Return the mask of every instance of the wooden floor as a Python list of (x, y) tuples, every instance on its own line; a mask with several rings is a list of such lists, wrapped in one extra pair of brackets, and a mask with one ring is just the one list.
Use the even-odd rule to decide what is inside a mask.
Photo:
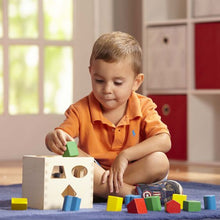
[[(216, 164), (195, 164), (184, 162), (175, 161), (171, 161), (170, 171), (169, 175), (169, 179), (177, 180), (182, 181), (189, 181), (205, 183), (216, 184), (220, 185), (220, 163)], [(22, 161), (0, 161), (0, 185), (5, 185), (22, 183)]]

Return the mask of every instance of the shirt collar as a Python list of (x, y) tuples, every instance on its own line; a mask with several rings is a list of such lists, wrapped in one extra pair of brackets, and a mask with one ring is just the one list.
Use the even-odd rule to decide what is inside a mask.
[[(129, 121), (137, 117), (141, 117), (142, 115), (140, 104), (140, 101), (138, 97), (138, 94), (134, 92), (133, 91), (131, 95), (129, 98), (128, 104), (125, 116), (123, 118), (120, 123), (127, 124), (129, 123)], [(89, 96), (89, 105), (91, 117), (93, 123), (96, 121), (101, 121), (102, 123), (109, 124), (110, 122), (103, 116), (100, 104), (95, 97), (92, 91)]]

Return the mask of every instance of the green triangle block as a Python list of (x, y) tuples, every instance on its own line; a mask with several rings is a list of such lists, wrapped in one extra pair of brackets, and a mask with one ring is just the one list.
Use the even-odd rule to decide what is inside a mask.
[(145, 200), (145, 205), (146, 203), (147, 210), (152, 211), (161, 211), (161, 204), (160, 197), (158, 196), (149, 196), (151, 197), (147, 197), (143, 200)]
[(192, 212), (196, 212), (201, 211), (201, 202), (199, 201), (186, 200), (184, 201), (183, 202), (183, 210), (185, 211)]
[(75, 157), (79, 155), (78, 149), (77, 147), (77, 143), (76, 145), (75, 141), (69, 141), (68, 143), (67, 141), (66, 148), (67, 148), (63, 155), (63, 157)]

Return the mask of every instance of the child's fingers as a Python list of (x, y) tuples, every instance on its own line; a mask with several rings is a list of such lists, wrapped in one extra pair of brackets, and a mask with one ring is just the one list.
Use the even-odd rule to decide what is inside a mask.
[(113, 181), (113, 174), (114, 173), (110, 172), (108, 181), (109, 185), (109, 189), (110, 193), (113, 193), (114, 192)]
[(119, 186), (118, 177), (118, 173), (115, 173), (114, 178), (114, 184), (115, 192), (118, 193), (119, 193)]
[(123, 174), (124, 173), (120, 172), (119, 171), (118, 176), (119, 187), (122, 187), (123, 183)]
[(57, 145), (53, 143), (51, 147), (51, 150), (55, 153), (61, 155), (63, 155), (64, 151), (58, 147), (57, 146)]
[(103, 184), (106, 183), (107, 179), (109, 175), (109, 170), (108, 170), (106, 171), (105, 171), (102, 177), (102, 182)]

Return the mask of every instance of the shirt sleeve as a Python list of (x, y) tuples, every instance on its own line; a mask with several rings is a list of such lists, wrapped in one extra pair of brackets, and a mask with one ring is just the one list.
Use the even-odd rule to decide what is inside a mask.
[(66, 132), (71, 136), (74, 138), (79, 136), (79, 120), (80, 116), (77, 108), (73, 105), (72, 105), (66, 110), (65, 115), (66, 119), (57, 127), (54, 129), (61, 129)]
[(146, 137), (151, 137), (161, 133), (165, 133), (170, 134), (168, 128), (166, 124), (161, 121), (161, 117), (156, 110), (157, 107), (155, 103), (149, 98), (147, 98), (142, 104), (142, 113), (143, 117), (142, 122), (142, 130), (144, 130)]

